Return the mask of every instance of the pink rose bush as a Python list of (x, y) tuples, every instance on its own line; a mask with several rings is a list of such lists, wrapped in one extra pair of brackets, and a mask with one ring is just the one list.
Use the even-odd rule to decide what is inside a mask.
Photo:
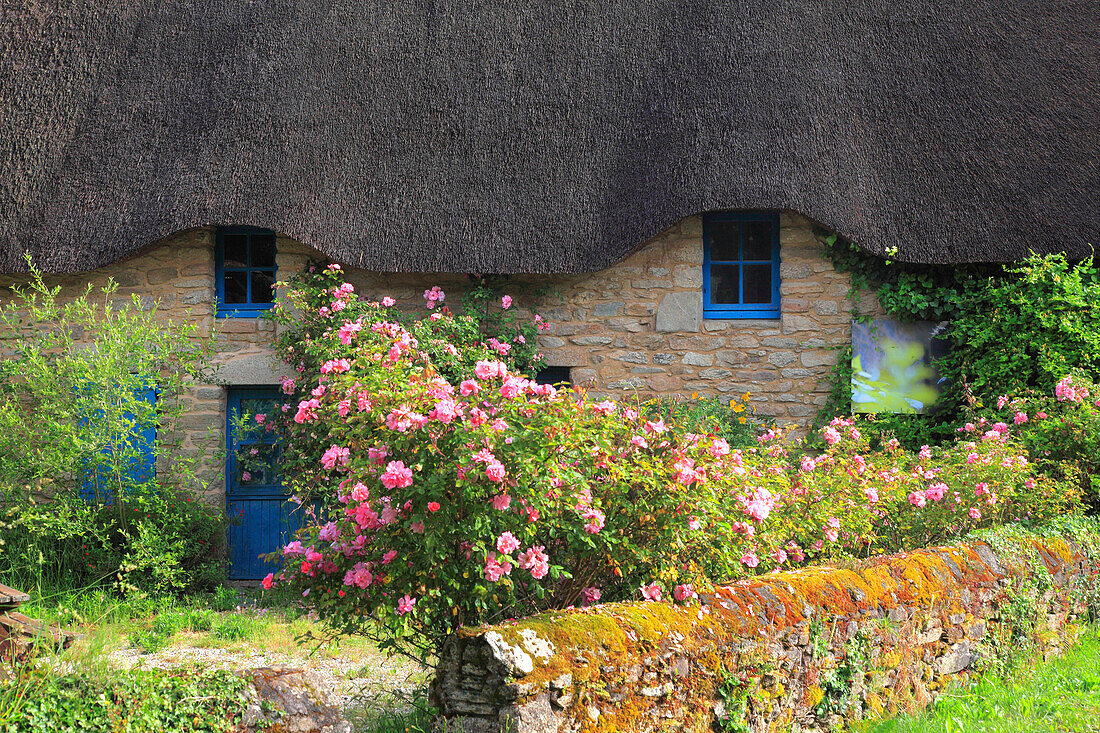
[[(835, 555), (865, 555), (883, 548), (932, 543), (990, 523), (1052, 512), (1059, 502), (1012, 438), (1012, 428), (986, 425), (961, 433), (956, 445), (911, 454), (890, 443), (874, 451), (854, 420), (835, 420), (824, 428), (825, 452), (809, 456), (782, 430), (768, 431), (753, 448), (735, 449), (718, 436), (686, 432), (673, 423), (648, 418), (632, 406), (539, 384), (523, 375), (524, 344), (510, 336), (511, 349), (499, 349), (504, 335), (450, 313), (438, 287), (424, 293), (432, 314), (426, 318), (402, 321), (387, 300), (361, 300), (337, 269), (327, 268), (293, 282), (275, 314), (287, 327), (279, 348), (298, 376), (284, 384), (297, 404), (279, 418), (285, 446), (284, 474), (291, 490), (324, 506), (317, 522), (282, 550), (284, 566), (268, 583), (301, 597), (340, 630), (384, 630), (388, 641), (407, 649), (435, 644), (458, 628), (556, 608), (630, 598), (690, 602), (713, 584)], [(516, 315), (522, 307), (508, 299), (496, 307)], [(532, 343), (542, 319), (528, 323)]]
[(1080, 492), (1084, 502), (1094, 512), (1100, 509), (1100, 398), (1100, 388), (1088, 376), (1087, 372), (1081, 371), (1065, 375), (1058, 380), (1050, 393), (1031, 391), (1011, 396), (1003, 396), (997, 400), (997, 409), (985, 411), (977, 420), (985, 419), (982, 428), (1010, 422), (1014, 427), (1014, 433), (1028, 450), (1040, 472), (1053, 476), (1063, 483), (1069, 492)]

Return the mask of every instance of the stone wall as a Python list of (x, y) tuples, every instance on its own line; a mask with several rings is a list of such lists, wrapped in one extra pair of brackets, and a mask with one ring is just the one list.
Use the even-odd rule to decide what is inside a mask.
[[(850, 279), (846, 273), (837, 273), (823, 254), (811, 222), (797, 214), (783, 212), (780, 231), (781, 319), (703, 319), (703, 247), (701, 215), (687, 218), (650, 241), (620, 263), (594, 273), (537, 277), (515, 275), (507, 285), (519, 306), (539, 312), (551, 326), (539, 339), (548, 365), (569, 367), (572, 381), (600, 394), (682, 395), (739, 396), (747, 392), (758, 413), (798, 425), (806, 425), (828, 399), (828, 375), (836, 364), (838, 351), (851, 343)], [(470, 282), (466, 277), (380, 274), (350, 269), (347, 276), (360, 290), (374, 296), (388, 295), (411, 307), (421, 303), (424, 289), (438, 283), (448, 294), (448, 303), (456, 303)], [(860, 308), (867, 313), (879, 312), (873, 296), (864, 293)]]
[[(597, 394), (654, 396), (664, 394), (741, 395), (747, 392), (757, 412), (784, 422), (806, 424), (828, 397), (827, 377), (836, 362), (837, 350), (850, 343), (849, 279), (824, 259), (810, 222), (797, 214), (781, 214), (781, 319), (715, 320), (702, 319), (702, 217), (689, 217), (650, 241), (620, 263), (599, 272), (576, 275), (510, 277), (507, 289), (516, 296), (517, 310), (541, 313), (551, 326), (539, 339), (548, 365), (570, 367), (572, 380)], [(97, 289), (112, 277), (119, 285), (116, 302), (137, 294), (147, 309), (156, 301), (162, 317), (198, 323), (204, 334), (215, 328), (220, 385), (200, 386), (183, 396), (187, 409), (178, 438), (184, 453), (200, 458), (209, 497), (217, 500), (224, 494), (223, 476), (226, 385), (276, 385), (287, 370), (275, 364), (271, 347), (275, 325), (261, 318), (215, 318), (214, 228), (204, 228), (180, 233), (133, 256), (91, 272), (46, 277), (48, 285), (61, 286), (63, 299), (77, 296), (89, 282)], [(448, 292), (448, 304), (456, 304), (472, 282), (467, 275), (389, 274), (344, 267), (349, 280), (366, 296), (392, 295), (405, 307), (421, 309), (423, 290), (437, 283)], [(312, 259), (324, 259), (317, 251), (280, 235), (277, 240), (278, 278), (290, 277)], [(8, 286), (27, 282), (24, 275), (0, 275), (0, 302), (5, 298)], [(863, 297), (864, 311), (874, 299)]]
[(1084, 613), (1087, 588), (1095, 589), (1100, 561), (1069, 540), (1049, 539), (938, 548), (879, 558), (847, 568), (819, 567), (766, 575), (719, 589), (699, 606), (673, 606), (661, 603), (612, 604), (547, 614), (496, 627), (467, 630), (445, 647), (432, 694), (451, 728), (470, 733), (559, 733), (565, 731), (710, 731), (716, 718), (745, 723), (753, 732), (830, 730), (849, 720), (921, 707), (999, 644), (1011, 643), (1012, 619), (1030, 607), (1041, 621), (1033, 635), (1052, 653), (1076, 633), (1076, 614)]

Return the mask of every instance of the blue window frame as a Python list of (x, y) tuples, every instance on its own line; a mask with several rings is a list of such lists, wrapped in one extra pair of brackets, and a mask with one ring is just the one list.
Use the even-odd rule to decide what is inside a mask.
[(718, 319), (749, 318), (780, 318), (780, 277), (779, 214), (770, 212), (714, 212), (703, 215), (704, 261), (704, 317)]
[(254, 227), (219, 228), (216, 235), (216, 267), (217, 317), (255, 317), (274, 306), (274, 287), (276, 272), (276, 237), (273, 231)]

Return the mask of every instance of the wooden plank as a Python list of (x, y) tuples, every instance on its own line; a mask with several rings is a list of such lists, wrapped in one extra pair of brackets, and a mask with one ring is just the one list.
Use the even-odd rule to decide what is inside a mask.
[(0, 604), (7, 605), (16, 605), (30, 600), (30, 596), (26, 593), (0, 584)]
[(69, 648), (76, 636), (59, 628), (15, 612), (0, 615), (0, 627), (5, 628), (11, 638), (28, 640), (41, 639), (55, 645), (59, 645), (63, 648)]

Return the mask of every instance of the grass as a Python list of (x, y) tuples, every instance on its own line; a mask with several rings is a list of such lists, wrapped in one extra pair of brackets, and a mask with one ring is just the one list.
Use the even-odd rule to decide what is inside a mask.
[(862, 733), (1084, 733), (1100, 729), (1100, 628), (1090, 627), (1083, 634), (1079, 644), (1061, 657), (1030, 666), (1021, 666), (1002, 677), (988, 676), (946, 692), (925, 712), (872, 723), (856, 729)]
[[(409, 702), (392, 693), (395, 686), (407, 690), (423, 685), (425, 672), (389, 667), (373, 642), (361, 637), (344, 637), (337, 641), (325, 641), (322, 625), (296, 608), (273, 606), (260, 592), (229, 589), (186, 597), (135, 595), (123, 599), (105, 589), (93, 588), (80, 591), (36, 594), (20, 609), (29, 615), (78, 633), (78, 639), (70, 650), (44, 658), (43, 667), (15, 682), (0, 683), (0, 733), (7, 733), (9, 723), (19, 710), (41, 716), (48, 711), (35, 709), (42, 697), (69, 699), (68, 708), (82, 709), (84, 697), (121, 684), (126, 694), (103, 693), (121, 699), (135, 699), (147, 693), (151, 701), (164, 700), (164, 709), (172, 709), (172, 700), (206, 696), (213, 700), (226, 700), (221, 677), (197, 678), (185, 694), (175, 692), (178, 676), (195, 677), (186, 670), (197, 663), (194, 649), (218, 649), (227, 668), (236, 668), (235, 658), (244, 666), (255, 654), (286, 658), (285, 663), (306, 667), (320, 663), (358, 697), (350, 700), (344, 711), (359, 733), (426, 733), (432, 729), (423, 694)], [(123, 673), (118, 670), (135, 661), (137, 666)], [(140, 655), (158, 653), (157, 662)], [(156, 726), (138, 727), (132, 730), (157, 730)], [(202, 671), (215, 674), (208, 663)], [(170, 670), (149, 669), (164, 665)], [(198, 726), (195, 730), (219, 729)], [(130, 647), (121, 657), (116, 653)]]
[(351, 706), (345, 710), (345, 716), (352, 725), (356, 733), (433, 733), (433, 717), (426, 707), (426, 700), (416, 700), (412, 704), (392, 698), (383, 700), (371, 699), (367, 704)]
[(97, 646), (117, 649), (129, 645), (145, 653), (153, 653), (177, 645), (202, 648), (221, 648), (231, 651), (257, 651), (281, 653), (290, 656), (319, 655), (323, 658), (362, 658), (368, 664), (377, 657), (375, 646), (364, 638), (348, 637), (332, 643), (320, 644), (314, 641), (303, 646), (296, 641), (301, 638), (319, 640), (322, 636), (320, 625), (294, 608), (270, 607), (258, 592), (219, 588), (216, 592), (185, 597), (136, 595), (123, 599), (103, 589), (94, 589), (35, 597), (19, 609), (28, 615), (74, 631), (85, 636), (77, 645), (84, 647)]

